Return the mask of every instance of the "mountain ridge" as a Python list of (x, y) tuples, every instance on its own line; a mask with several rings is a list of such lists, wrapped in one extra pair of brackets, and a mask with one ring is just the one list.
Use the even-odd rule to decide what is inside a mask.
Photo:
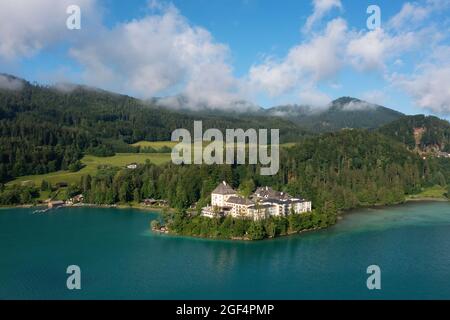
[[(165, 109), (171, 111), (194, 115), (218, 115), (225, 116), (226, 114), (237, 115), (242, 114), (246, 115), (269, 116), (273, 116), (283, 118), (300, 125), (307, 127), (312, 131), (322, 132), (333, 131), (349, 127), (354, 128), (365, 128), (372, 129), (378, 127), (406, 115), (398, 111), (352, 97), (347, 96), (341, 97), (332, 101), (327, 105), (319, 107), (314, 107), (309, 105), (295, 104), (276, 106), (265, 108), (246, 100), (237, 100), (230, 103), (227, 107), (219, 108), (214, 108), (205, 104), (194, 107), (189, 104), (189, 99), (185, 96), (181, 95), (164, 97), (156, 97), (149, 99), (142, 99), (131, 96), (81, 84), (67, 83), (55, 83), (57, 84), (41, 86), (45, 88), (52, 89), (65, 93), (70, 93), (77, 90), (95, 91), (103, 94), (117, 96), (134, 99), (146, 104)], [(9, 82), (19, 82), (23, 84), (34, 85), (24, 79), (8, 74), (0, 73), (0, 77), (6, 78)], [(370, 121), (363, 121), (363, 117), (369, 117)], [(343, 115), (348, 119), (343, 122)], [(364, 123), (359, 125), (359, 120)], [(0, 80), (0, 90), (2, 88)], [(339, 117), (338, 113), (343, 113)], [(334, 125), (334, 121), (339, 122)], [(372, 121), (373, 124), (368, 123)]]
[(288, 118), (295, 123), (311, 131), (316, 133), (337, 131), (341, 129), (348, 128), (374, 129), (405, 116), (406, 115), (398, 111), (375, 104), (370, 103), (356, 98), (348, 97), (342, 97), (332, 101), (327, 107), (315, 109), (313, 107), (305, 105), (292, 105), (275, 107), (268, 110), (269, 113), (283, 117)]
[[(242, 100), (233, 102), (233, 107), (222, 109), (210, 108), (206, 105), (197, 109), (193, 109), (182, 104), (188, 102), (187, 98), (181, 95), (175, 96), (179, 107), (172, 108), (166, 103), (159, 103), (169, 98), (155, 98), (144, 100), (127, 95), (81, 84), (67, 83), (59, 83), (52, 85), (40, 85), (10, 74), (0, 73), (0, 91), (6, 94), (14, 90), (18, 94), (27, 88), (38, 88), (56, 95), (65, 95), (71, 98), (78, 94), (85, 99), (97, 94), (96, 99), (102, 99), (108, 103), (116, 104), (129, 103), (141, 109), (181, 118), (195, 120), (195, 119), (216, 122), (226, 122), (218, 127), (227, 127), (225, 123), (238, 125), (243, 121), (248, 123), (243, 128), (249, 128), (250, 123), (256, 124), (258, 119), (263, 126), (270, 122), (275, 122), (283, 127), (293, 129), (294, 127), (314, 133), (332, 132), (347, 128), (360, 129), (378, 129), (402, 118), (408, 116), (401, 112), (349, 96), (341, 97), (332, 101), (328, 105), (321, 107), (313, 107), (309, 105), (299, 105), (295, 104), (276, 106), (268, 108), (263, 108), (251, 102)], [(155, 136), (154, 139), (161, 139), (162, 137)]]
[(407, 146), (410, 150), (415, 150), (421, 153), (435, 153), (443, 152), (450, 153), (450, 123), (447, 121), (434, 116), (416, 115), (406, 116), (399, 119), (379, 128), (378, 131), (394, 140), (402, 143)]

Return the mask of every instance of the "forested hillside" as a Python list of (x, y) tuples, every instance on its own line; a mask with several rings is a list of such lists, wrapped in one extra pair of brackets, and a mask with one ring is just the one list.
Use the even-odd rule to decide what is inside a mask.
[(233, 116), (195, 115), (177, 113), (130, 97), (79, 86), (60, 88), (46, 87), (32, 84), (14, 77), (14, 81), (22, 81), (22, 88), (18, 90), (0, 89), (0, 182), (22, 175), (39, 174), (72, 168), (76, 169), (79, 160), (84, 153), (102, 156), (112, 155), (116, 152), (137, 152), (138, 149), (127, 145), (142, 140), (154, 141), (170, 140), (172, 131), (178, 128), (192, 129), (194, 120), (203, 120), (203, 129), (214, 128), (224, 130), (228, 128), (280, 128), (281, 141), (295, 140), (306, 133), (289, 121), (278, 118), (259, 116), (242, 116), (237, 114)]
[[(100, 186), (100, 192), (93, 192), (91, 200), (95, 203), (110, 203), (131, 201), (136, 193), (143, 198), (150, 198), (154, 197), (169, 200), (173, 207), (185, 208), (207, 196), (221, 181), (226, 180), (237, 188), (251, 180), (253, 186), (270, 185), (277, 189), (284, 190), (294, 194), (299, 194), (314, 201), (316, 207), (320, 207), (333, 198), (338, 209), (381, 203), (389, 203), (401, 201), (404, 195), (418, 192), (424, 186), (450, 182), (450, 175), (436, 162), (425, 161), (417, 155), (407, 150), (404, 146), (376, 133), (360, 130), (345, 130), (340, 132), (306, 139), (296, 146), (286, 149), (281, 149), (280, 170), (276, 176), (260, 176), (258, 167), (249, 165), (229, 166), (178, 166), (170, 164), (163, 166), (144, 166), (136, 170), (108, 170), (96, 177), (91, 177), (91, 190), (95, 190)], [(106, 200), (108, 187), (112, 193)]]
[[(149, 162), (133, 170), (105, 165), (90, 175), (80, 176), (80, 181), (61, 191), (68, 197), (83, 192), (88, 203), (107, 204), (137, 202), (144, 198), (165, 199), (173, 207), (182, 211), (196, 203), (199, 208), (209, 202), (210, 193), (220, 181), (226, 180), (236, 188), (247, 190), (266, 185), (312, 200), (317, 213), (329, 222), (334, 220), (333, 215), (342, 210), (363, 206), (398, 203), (404, 200), (405, 196), (418, 193), (425, 187), (439, 185), (444, 188), (450, 183), (450, 167), (448, 159), (429, 157), (425, 159), (411, 149), (415, 144), (415, 129), (422, 128), (420, 146), (437, 146), (448, 151), (449, 123), (433, 117), (405, 117), (376, 131), (360, 129), (346, 129), (320, 135), (309, 134), (287, 120), (253, 116), (247, 114), (226, 116), (209, 113), (193, 113), (183, 114), (163, 109), (133, 98), (81, 87), (73, 88), (69, 91), (33, 85), (23, 81), (23, 89), (16, 91), (0, 90), (0, 160), (0, 178), (5, 181), (17, 176), (50, 172), (62, 169), (79, 171), (81, 157), (86, 154), (109, 155), (115, 152), (138, 152), (139, 148), (128, 145), (139, 140), (169, 140), (172, 130), (179, 128), (191, 128), (195, 120), (204, 120), (203, 128), (280, 128), (284, 138), (293, 137), (298, 141), (293, 147), (281, 149), (280, 170), (276, 176), (259, 176), (259, 167), (250, 165), (194, 166), (156, 165)], [(40, 185), (13, 185), (6, 187), (0, 183), (0, 204), (34, 203), (41, 192), (52, 192), (56, 188), (45, 181)]]
[(383, 134), (406, 145), (408, 148), (413, 149), (418, 148), (419, 151), (436, 150), (450, 152), (450, 123), (446, 121), (433, 116), (417, 115), (413, 116), (406, 116), (383, 127), (378, 130)]
[(450, 168), (443, 159), (424, 160), (416, 154), (407, 150), (402, 144), (394, 142), (379, 134), (361, 130), (345, 130), (341, 132), (310, 138), (291, 148), (281, 150), (281, 168), (276, 176), (260, 176), (258, 167), (253, 165), (181, 166), (170, 164), (158, 166), (149, 163), (134, 170), (106, 167), (93, 176), (86, 176), (81, 179), (80, 183), (73, 187), (86, 194), (89, 203), (112, 204), (118, 202), (138, 201), (143, 198), (167, 199), (174, 208), (184, 209), (199, 201), (202, 205), (209, 201), (209, 193), (223, 180), (228, 181), (234, 188), (253, 187), (268, 185), (295, 195), (300, 195), (313, 201), (315, 208), (323, 208), (327, 206), (339, 210), (369, 205), (401, 202), (405, 195), (417, 193), (424, 187), (438, 184), (444, 186), (450, 183)]
[(269, 109), (267, 112), (275, 116), (283, 117), (292, 121), (306, 129), (316, 133), (331, 132), (338, 131), (345, 128), (362, 129), (374, 129), (398, 119), (404, 115), (397, 111), (350, 97), (342, 97), (332, 102), (328, 107), (320, 108), (315, 108), (308, 106), (282, 106)]
[[(406, 195), (418, 193), (425, 187), (437, 185), (446, 186), (450, 181), (450, 166), (442, 159), (424, 160), (416, 154), (407, 150), (402, 144), (393, 141), (379, 134), (361, 130), (345, 130), (340, 132), (307, 139), (298, 145), (286, 150), (282, 149), (280, 172), (275, 176), (259, 176), (259, 167), (247, 165), (179, 166), (171, 164), (158, 166), (148, 163), (133, 170), (110, 168), (101, 169), (95, 176), (84, 176), (77, 185), (70, 186), (67, 197), (83, 192), (88, 203), (107, 204), (138, 202), (145, 198), (165, 199), (171, 207), (179, 209), (176, 213), (165, 216), (171, 229), (178, 234), (226, 238), (250, 235), (253, 240), (312, 228), (329, 226), (335, 222), (338, 211), (364, 206), (393, 204), (403, 202)], [(296, 196), (300, 196), (313, 201), (314, 213), (297, 218), (270, 219), (262, 224), (255, 224), (248, 221), (233, 221), (229, 219), (217, 221), (196, 216), (188, 216), (184, 210), (195, 204), (198, 209), (210, 202), (210, 192), (222, 181), (228, 181), (235, 189), (253, 191), (256, 187), (268, 185)]]

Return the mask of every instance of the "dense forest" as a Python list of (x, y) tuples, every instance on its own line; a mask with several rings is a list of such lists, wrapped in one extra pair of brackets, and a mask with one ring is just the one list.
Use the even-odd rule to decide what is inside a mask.
[(101, 156), (110, 156), (117, 152), (138, 152), (138, 148), (133, 148), (129, 144), (142, 140), (153, 141), (170, 141), (172, 131), (177, 128), (192, 130), (194, 120), (203, 120), (203, 129), (216, 128), (223, 130), (230, 128), (279, 128), (282, 141), (293, 141), (306, 133), (289, 121), (274, 117), (232, 115), (228, 117), (209, 114), (182, 114), (159, 107), (151, 103), (126, 96), (81, 86), (73, 86), (62, 88), (41, 86), (14, 78), (15, 81), (22, 81), (23, 87), (19, 90), (0, 89), (0, 183), (19, 176), (45, 173), (76, 166), (83, 153)]
[(404, 116), (402, 113), (385, 107), (369, 103), (355, 98), (347, 97), (343, 97), (332, 101), (327, 108), (317, 110), (315, 107), (298, 105), (292, 105), (275, 107), (267, 110), (266, 113), (276, 116), (280, 116), (290, 120), (309, 131), (316, 133), (332, 132), (347, 128), (362, 129), (374, 129), (383, 126)]
[[(240, 237), (240, 234), (252, 234), (251, 238), (269, 237), (273, 235), (280, 235), (315, 228), (322, 228), (334, 223), (339, 212), (344, 210), (365, 206), (394, 204), (403, 202), (406, 195), (418, 193), (424, 187), (439, 185), (446, 187), (450, 182), (450, 167), (446, 159), (434, 159), (424, 160), (415, 153), (407, 150), (401, 143), (394, 142), (381, 134), (364, 130), (344, 130), (338, 133), (332, 133), (306, 139), (292, 148), (282, 149), (279, 174), (272, 176), (260, 176), (258, 166), (250, 165), (185, 165), (178, 166), (170, 163), (160, 166), (148, 162), (134, 170), (102, 166), (94, 176), (82, 176), (79, 183), (69, 186), (66, 191), (67, 198), (80, 193), (84, 193), (86, 202), (94, 204), (109, 204), (138, 202), (146, 198), (163, 199), (169, 202), (170, 207), (177, 209), (177, 213), (167, 215), (171, 228), (180, 234), (201, 235), (208, 230), (208, 235), (221, 238)], [(249, 188), (251, 192), (258, 186), (269, 185), (297, 196), (312, 200), (315, 210), (298, 221), (292, 218), (270, 219), (264, 223), (238, 222), (227, 219), (214, 222), (195, 215), (186, 220), (187, 208), (195, 206), (197, 212), (210, 201), (210, 192), (222, 181), (227, 181), (235, 188), (241, 190)], [(0, 202), (4, 204), (17, 203), (27, 203), (41, 191), (51, 188), (46, 182), (41, 186), (20, 186), (0, 193)], [(223, 224), (232, 225), (231, 229), (225, 228)]]
[(433, 148), (441, 151), (450, 152), (450, 123), (433, 116), (416, 115), (414, 116), (406, 116), (384, 126), (379, 129), (381, 133), (407, 145), (411, 149), (417, 148), (422, 151), (425, 151)]
[(449, 168), (443, 165), (438, 159), (424, 160), (401, 145), (379, 134), (361, 130), (346, 130), (341, 132), (307, 139), (295, 146), (281, 151), (281, 167), (279, 173), (273, 176), (259, 176), (259, 167), (254, 165), (180, 165), (169, 164), (158, 166), (148, 163), (133, 170), (106, 167), (99, 170), (98, 174), (92, 177), (83, 177), (80, 182), (79, 191), (85, 194), (89, 203), (103, 204), (124, 203), (131, 201), (138, 202), (144, 198), (167, 199), (173, 208), (185, 209), (196, 203), (201, 207), (210, 201), (209, 194), (221, 181), (228, 181), (233, 187), (240, 189), (250, 184), (254, 190), (257, 186), (269, 185), (277, 189), (312, 200), (316, 209), (334, 207), (337, 211), (362, 206), (403, 202), (405, 195), (417, 193), (423, 187), (437, 185), (447, 186), (450, 181)]

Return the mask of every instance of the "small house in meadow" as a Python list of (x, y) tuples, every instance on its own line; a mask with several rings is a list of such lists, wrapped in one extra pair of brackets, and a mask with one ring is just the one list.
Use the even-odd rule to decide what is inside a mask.
[(126, 168), (129, 169), (133, 169), (131, 170), (137, 169), (138, 165), (137, 163), (131, 163), (127, 165)]

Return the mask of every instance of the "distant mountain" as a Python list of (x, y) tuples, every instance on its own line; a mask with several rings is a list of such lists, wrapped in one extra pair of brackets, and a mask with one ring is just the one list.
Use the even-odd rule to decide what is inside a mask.
[(413, 116), (405, 116), (380, 128), (379, 132), (389, 137), (405, 144), (410, 149), (415, 149), (422, 152), (441, 151), (450, 152), (450, 123), (446, 121), (433, 116), (417, 115)]
[(216, 128), (224, 132), (227, 128), (257, 129), (280, 129), (280, 142), (298, 141), (306, 132), (298, 126), (286, 119), (269, 117), (263, 114), (254, 114), (250, 115), (219, 113), (191, 113), (167, 109), (146, 101), (94, 88), (69, 84), (50, 86), (37, 85), (15, 77), (0, 74), (0, 183), (18, 176), (40, 174), (79, 167), (79, 160), (84, 153), (103, 156), (112, 155), (116, 152), (136, 152), (140, 150), (129, 145), (142, 140), (153, 141), (170, 140), (174, 129), (183, 128), (193, 131), (194, 120), (203, 120), (203, 129)]
[(178, 96), (152, 99), (151, 102), (157, 105), (189, 115), (196, 116), (233, 117), (242, 118), (250, 117), (280, 118), (291, 122), (304, 129), (313, 133), (332, 132), (338, 131), (345, 128), (366, 129), (374, 129), (401, 118), (404, 114), (391, 109), (354, 98), (348, 97), (343, 97), (331, 102), (328, 106), (318, 107), (314, 107), (306, 105), (287, 105), (264, 109), (247, 101), (236, 101), (220, 109), (212, 108), (207, 105), (200, 105), (192, 106), (187, 98), (182, 95)]
[(329, 106), (322, 108), (315, 108), (308, 106), (304, 106), (292, 105), (275, 107), (267, 110), (267, 114), (286, 118), (306, 129), (315, 132), (330, 132), (337, 131), (344, 128), (353, 128), (374, 129), (398, 119), (405, 115), (397, 111), (381, 106), (350, 97), (343, 97), (331, 102)]
[[(332, 102), (329, 107), (319, 110), (305, 106), (285, 106), (266, 110), (256, 107), (240, 113), (236, 111), (203, 109), (199, 110), (175, 110), (161, 107), (157, 100), (147, 101), (90, 87), (68, 84), (53, 86), (40, 86), (12, 76), (0, 74), (0, 183), (22, 176), (66, 170), (77, 171), (81, 166), (80, 159), (86, 154), (109, 156), (117, 152), (140, 152), (138, 148), (129, 145), (141, 140), (155, 141), (170, 140), (173, 130), (180, 128), (192, 129), (195, 120), (203, 120), (203, 129), (214, 128), (224, 131), (229, 128), (280, 129), (281, 142), (310, 142), (308, 149), (294, 155), (293, 159), (304, 157), (305, 164), (316, 155), (341, 159), (340, 168), (348, 165), (346, 160), (339, 158), (340, 146), (348, 148), (350, 162), (359, 168), (363, 168), (360, 155), (372, 146), (377, 153), (382, 146), (392, 160), (402, 152), (407, 156), (420, 158), (400, 143), (395, 143), (394, 138), (410, 147), (431, 148), (448, 151), (450, 144), (450, 124), (437, 118), (421, 116), (405, 117), (399, 112), (352, 98), (342, 98)], [(379, 132), (368, 132), (364, 130), (346, 130), (336, 133), (328, 133), (316, 138), (302, 128), (308, 128), (313, 132), (334, 131), (344, 128), (376, 128), (383, 125)], [(300, 172), (303, 176), (316, 170), (308, 165)], [(291, 176), (292, 169), (283, 174), (283, 184)], [(247, 101), (237, 102), (235, 107), (248, 106)], [(330, 143), (338, 143), (334, 150), (326, 147)], [(293, 168), (299, 164), (294, 161), (289, 161)], [(334, 136), (343, 138), (323, 140)], [(371, 150), (367, 155), (374, 158)], [(380, 140), (382, 145), (373, 143)]]
[[(131, 143), (141, 140), (170, 140), (172, 131), (178, 128), (192, 129), (194, 120), (203, 120), (203, 129), (214, 128), (222, 130), (228, 128), (240, 128), (244, 129), (253, 128), (279, 128), (282, 136), (301, 135), (305, 132), (287, 119), (269, 117), (261, 112), (261, 108), (245, 101), (237, 101), (227, 110), (202, 109), (194, 110), (185, 108), (175, 109), (165, 107), (159, 104), (160, 98), (144, 101), (136, 98), (82, 85), (70, 84), (59, 84), (52, 86), (44, 86), (29, 83), (28, 81), (4, 74), (0, 74), (0, 84), (5, 84), (0, 90), (0, 120), (18, 120), (32, 116), (36, 122), (49, 122), (63, 126), (79, 126), (101, 138), (121, 140), (127, 143)], [(244, 106), (248, 109), (245, 113), (231, 112), (231, 110), (243, 110)], [(183, 96), (176, 96), (179, 101), (183, 100)]]

